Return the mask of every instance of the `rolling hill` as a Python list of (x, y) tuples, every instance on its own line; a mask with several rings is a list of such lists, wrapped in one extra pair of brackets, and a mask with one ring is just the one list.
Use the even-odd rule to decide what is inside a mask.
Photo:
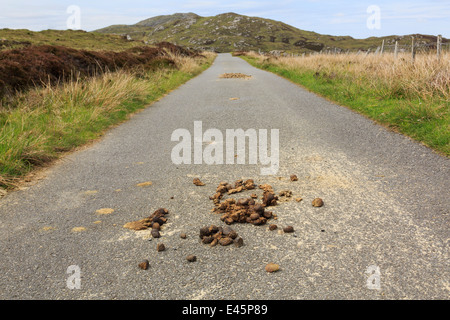
[[(340, 36), (324, 35), (310, 31), (301, 30), (282, 22), (262, 18), (245, 16), (234, 13), (225, 13), (210, 17), (202, 17), (194, 13), (178, 13), (171, 15), (158, 16), (141, 21), (133, 25), (114, 25), (94, 31), (96, 33), (123, 35), (129, 35), (132, 40), (141, 40), (149, 44), (165, 41), (193, 49), (227, 52), (245, 50), (266, 51), (279, 50), (296, 53), (327, 50), (365, 50), (378, 48), (384, 39), (386, 45), (393, 44), (397, 41), (401, 44), (411, 44), (411, 35), (405, 36), (372, 37), (365, 39), (356, 39), (349, 36)], [(436, 43), (436, 36), (414, 35), (417, 43), (427, 44)], [(444, 44), (449, 40), (443, 39)]]

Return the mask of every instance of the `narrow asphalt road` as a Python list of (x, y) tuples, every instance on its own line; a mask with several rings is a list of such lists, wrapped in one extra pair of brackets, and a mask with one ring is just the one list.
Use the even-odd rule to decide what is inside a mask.
[[(402, 135), (394, 133), (347, 109), (329, 102), (277, 76), (254, 68), (242, 60), (227, 54), (220, 54), (212, 67), (118, 127), (109, 131), (100, 142), (68, 156), (44, 173), (46, 178), (0, 199), (0, 299), (342, 299), (450, 299), (449, 255), (450, 161)], [(261, 175), (261, 164), (174, 164), (171, 157), (172, 149), (179, 143), (170, 139), (175, 129), (186, 129), (194, 136), (194, 121), (202, 121), (203, 131), (213, 127), (224, 133), (229, 129), (279, 129), (279, 170), (273, 175)], [(274, 222), (281, 228), (272, 232), (265, 226), (238, 224), (232, 226), (244, 240), (244, 247), (210, 247), (199, 242), (199, 228), (210, 224), (223, 225), (219, 215), (210, 212), (214, 205), (209, 199), (221, 181), (231, 181), (252, 178), (258, 184), (270, 183), (277, 192), (287, 189), (293, 191), (293, 198), (302, 197), (304, 201), (283, 201), (270, 209), (279, 216)], [(147, 217), (160, 207), (169, 209), (168, 223), (163, 226), (160, 239), (152, 239), (147, 231), (138, 232), (122, 228), (125, 223)], [(79, 289), (69, 287), (76, 273), (67, 272), (70, 266), (78, 266), (81, 276)], [(236, 72), (252, 75), (251, 79), (221, 79), (219, 75)], [(265, 273), (264, 266), (270, 262), (278, 263), (281, 269), (274, 273)], [(311, 201), (318, 196), (326, 202), (322, 208), (312, 208)], [(294, 226), (295, 233), (284, 234), (278, 230), (287, 225)], [(138, 268), (138, 262), (149, 259), (150, 267), (145, 271)], [(262, 191), (258, 189), (235, 195), (239, 198)], [(107, 214), (96, 213), (101, 208), (113, 208), (114, 212)], [(195, 177), (200, 178), (206, 186), (195, 186), (192, 182)], [(185, 257), (191, 254), (197, 255), (197, 262), (189, 263)], [(156, 252), (157, 243), (165, 243), (166, 251)], [(291, 173), (298, 175), (298, 182), (290, 182)], [(136, 184), (152, 181), (150, 186), (140, 187)], [(179, 238), (182, 231), (188, 235), (186, 239)]]

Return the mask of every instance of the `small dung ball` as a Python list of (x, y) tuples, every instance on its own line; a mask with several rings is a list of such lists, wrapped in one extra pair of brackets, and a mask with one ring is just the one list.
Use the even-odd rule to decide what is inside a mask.
[(317, 198), (312, 201), (312, 206), (315, 207), (322, 207), (324, 204), (323, 200), (321, 198)]
[(149, 267), (149, 261), (147, 260), (142, 261), (139, 265), (138, 265), (140, 269), (145, 270), (147, 270)]
[(187, 261), (191, 262), (195, 262), (196, 260), (196, 256), (194, 255), (190, 255), (186, 257)]
[(280, 267), (278, 264), (272, 263), (270, 263), (266, 265), (265, 270), (270, 273), (271, 273), (279, 271)]

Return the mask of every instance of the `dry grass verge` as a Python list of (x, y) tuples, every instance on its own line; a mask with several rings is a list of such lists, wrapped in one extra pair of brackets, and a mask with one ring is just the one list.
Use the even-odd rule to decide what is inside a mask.
[(122, 69), (115, 72), (108, 72), (92, 77), (70, 79), (57, 85), (50, 83), (16, 94), (0, 107), (0, 188), (14, 188), (26, 174), (32, 170), (56, 159), (62, 154), (97, 138), (108, 128), (127, 119), (128, 115), (146, 106), (206, 69), (212, 62), (215, 56), (211, 54), (186, 56), (173, 53), (163, 56), (174, 62), (173, 65), (162, 65), (157, 68)]
[(397, 59), (392, 55), (359, 55), (355, 54), (343, 55), (314, 55), (303, 57), (273, 57), (261, 56), (253, 52), (245, 54), (243, 58), (256, 66), (283, 76), (294, 82), (302, 85), (310, 90), (368, 116), (372, 119), (389, 126), (425, 144), (446, 155), (450, 155), (450, 53), (444, 53), (439, 62), (434, 54), (417, 54), (414, 64), (409, 54), (400, 54)]

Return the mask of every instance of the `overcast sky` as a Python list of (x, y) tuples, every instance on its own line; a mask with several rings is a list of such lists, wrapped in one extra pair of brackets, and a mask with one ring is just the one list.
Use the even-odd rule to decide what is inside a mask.
[[(82, 30), (90, 31), (114, 24), (132, 24), (154, 16), (171, 14), (179, 12), (193, 12), (202, 16), (211, 16), (229, 12), (278, 20), (304, 30), (333, 35), (348, 35), (358, 38), (366, 38), (371, 36), (402, 35), (417, 33), (436, 35), (440, 34), (450, 39), (450, 0), (430, 0), (426, 1), (410, 0), (355, 0), (347, 1), (321, 0), (235, 1), (196, 0), (186, 1), (176, 0), (154, 1), (132, 0), (124, 1), (106, 0), (94, 1), (80, 0), (58, 1), (0, 0), (0, 28), (19, 29), (23, 28), (38, 31), (48, 29), (67, 29), (71, 14), (66, 11), (71, 6), (78, 6), (80, 10), (80, 26)], [(372, 11), (378, 8), (380, 20), (376, 20), (378, 11)]]

